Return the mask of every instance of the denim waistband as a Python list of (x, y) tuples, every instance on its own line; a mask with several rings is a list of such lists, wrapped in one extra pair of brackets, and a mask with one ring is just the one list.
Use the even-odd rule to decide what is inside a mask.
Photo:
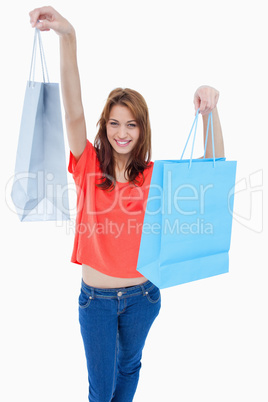
[(149, 280), (139, 285), (135, 285), (130, 287), (110, 288), (98, 288), (87, 285), (82, 278), (81, 285), (82, 289), (93, 298), (95, 297), (93, 296), (112, 297), (117, 298), (119, 295), (121, 298), (125, 297), (134, 296), (140, 294), (145, 294), (152, 288), (156, 286)]

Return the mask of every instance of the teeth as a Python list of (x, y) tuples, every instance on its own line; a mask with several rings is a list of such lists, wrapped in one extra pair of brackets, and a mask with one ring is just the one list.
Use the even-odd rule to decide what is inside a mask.
[(123, 145), (129, 142), (130, 141), (118, 141), (117, 139), (117, 142), (121, 145)]

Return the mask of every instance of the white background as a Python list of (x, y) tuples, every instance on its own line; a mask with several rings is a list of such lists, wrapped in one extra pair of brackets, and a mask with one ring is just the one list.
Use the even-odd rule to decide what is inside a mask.
[[(79, 64), (89, 140), (93, 141), (97, 122), (109, 92), (117, 86), (135, 88), (144, 96), (149, 106), (153, 137), (153, 159), (178, 159), (194, 117), (193, 94), (197, 87), (204, 84), (213, 86), (220, 91), (219, 110), (224, 137), (227, 160), (237, 160), (237, 187), (242, 191), (235, 197), (235, 213), (230, 254), (230, 273), (196, 282), (162, 290), (162, 309), (149, 334), (143, 354), (141, 375), (134, 401), (230, 402), (249, 401), (267, 402), (267, 360), (267, 237), (262, 201), (267, 171), (267, 73), (268, 69), (266, 8), (264, 1), (231, 0), (221, 1), (130, 0), (67, 1), (52, 1), (51, 5), (72, 22), (77, 32)], [(78, 320), (77, 300), (81, 282), (81, 267), (70, 262), (74, 226), (52, 222), (21, 223), (14, 212), (10, 196), (10, 179), (14, 172), (16, 152), (25, 87), (29, 71), (34, 32), (29, 23), (28, 12), (43, 3), (26, 0), (6, 3), (1, 10), (1, 130), (2, 134), (1, 165), (1, 223), (2, 239), (0, 291), (1, 301), (1, 381), (0, 400), (7, 402), (22, 400), (29, 402), (87, 401), (87, 379), (86, 364)], [(59, 43), (55, 32), (42, 34), (51, 81), (59, 82)], [(195, 157), (202, 155), (202, 132), (200, 123), (199, 142)], [(71, 194), (71, 206), (74, 215), (75, 197), (74, 190)], [(73, 189), (72, 177), (68, 174), (68, 179)], [(69, 156), (66, 144), (66, 162)]]

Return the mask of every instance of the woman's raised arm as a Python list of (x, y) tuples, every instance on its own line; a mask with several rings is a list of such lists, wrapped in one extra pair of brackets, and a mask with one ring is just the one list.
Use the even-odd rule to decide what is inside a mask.
[[(199, 109), (203, 119), (204, 142), (205, 142), (208, 120), (208, 114), (212, 111), (214, 134), (215, 158), (216, 158), (225, 156), (223, 136), (219, 117), (217, 107), (219, 96), (219, 92), (215, 88), (208, 86), (200, 86), (196, 91), (194, 95), (194, 99), (195, 111)], [(209, 129), (207, 146), (205, 158), (212, 158), (213, 156), (212, 144), (211, 135), (211, 126)]]
[(60, 41), (60, 60), (61, 82), (61, 88), (63, 101), (65, 112), (65, 118), (68, 140), (70, 149), (77, 161), (85, 148), (87, 139), (86, 128), (84, 113), (82, 102), (80, 81), (77, 60), (76, 37), (75, 31), (72, 25), (55, 10), (51, 7), (42, 7), (34, 10), (29, 13), (32, 26), (43, 31), (53, 30), (59, 35)]

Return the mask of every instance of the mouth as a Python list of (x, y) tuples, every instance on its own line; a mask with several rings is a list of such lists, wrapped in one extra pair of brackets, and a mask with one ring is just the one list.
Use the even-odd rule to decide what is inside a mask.
[(117, 145), (121, 147), (126, 147), (131, 141), (132, 140), (124, 141), (115, 140)]

